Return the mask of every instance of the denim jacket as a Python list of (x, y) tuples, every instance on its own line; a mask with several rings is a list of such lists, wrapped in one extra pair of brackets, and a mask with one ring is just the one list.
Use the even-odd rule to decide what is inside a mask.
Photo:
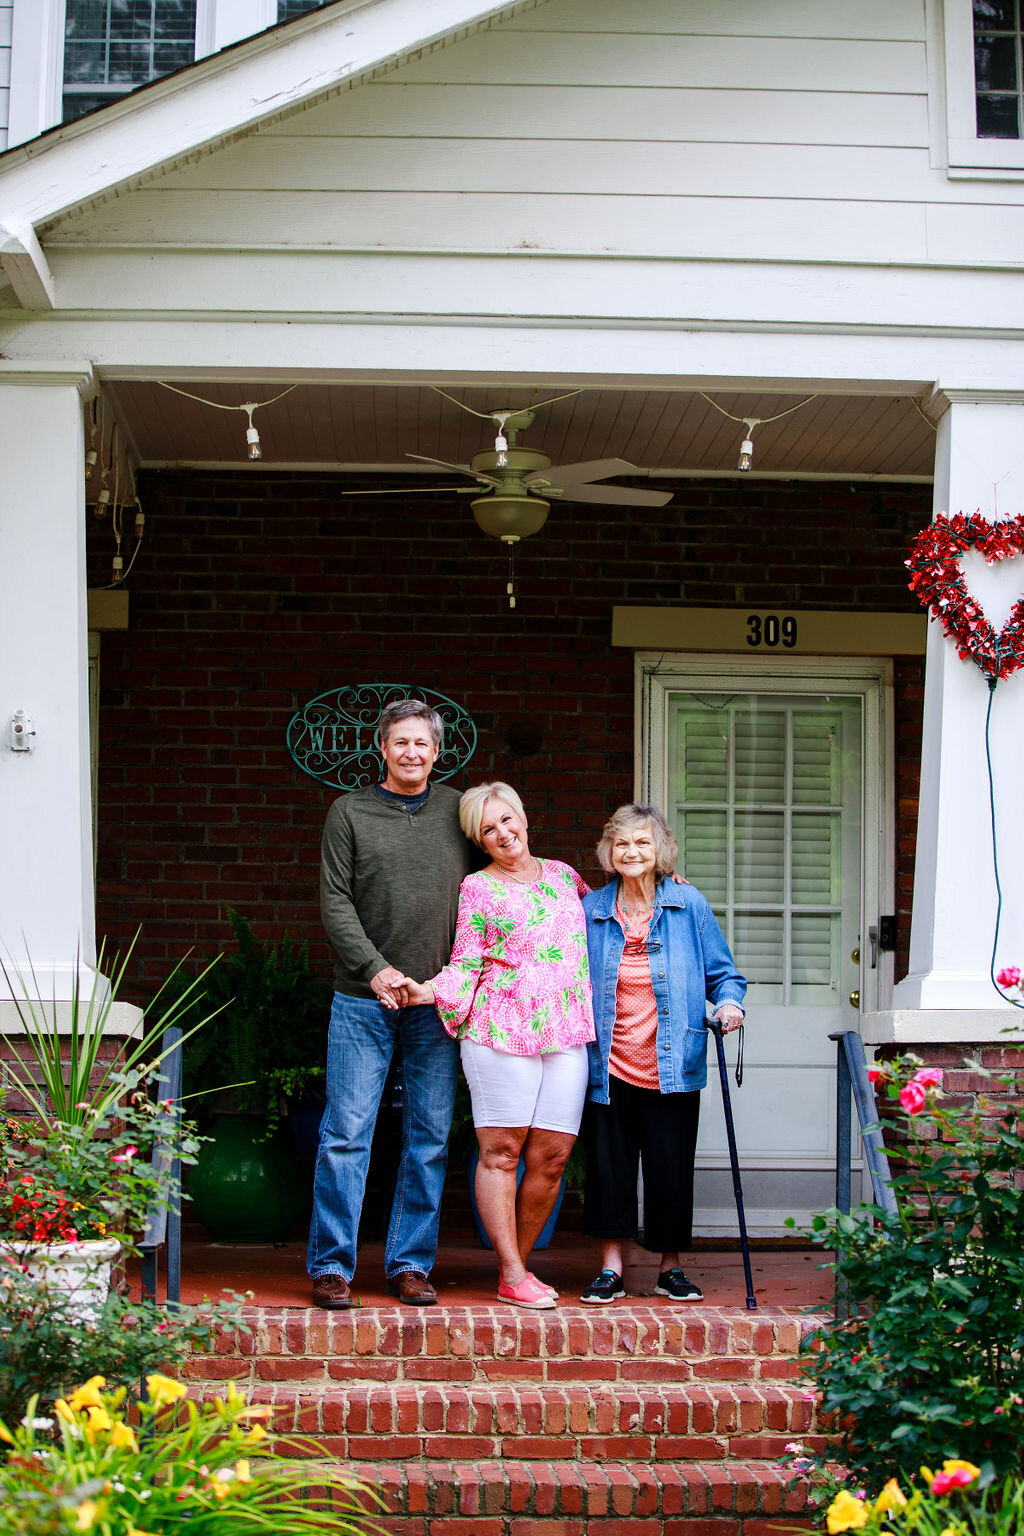
[[(652, 984), (658, 1008), (657, 1054), (660, 1093), (695, 1091), (706, 1086), (706, 999), (716, 1009), (727, 1002), (742, 1007), (746, 986), (707, 900), (693, 887), (662, 879), (656, 890), (648, 940)], [(615, 910), (620, 881), (616, 878), (584, 898), (597, 1041), (588, 1047), (590, 1063), (590, 1099), (598, 1103), (609, 1102), (609, 1057), (614, 1022), (619, 965), (626, 940)]]

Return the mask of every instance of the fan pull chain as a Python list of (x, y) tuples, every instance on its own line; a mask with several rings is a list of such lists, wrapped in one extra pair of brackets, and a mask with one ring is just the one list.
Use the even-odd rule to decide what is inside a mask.
[(508, 544), (509, 560), (509, 570), (506, 590), (509, 598), (509, 606), (513, 611), (516, 607), (516, 594), (515, 549), (518, 539), (506, 536), (504, 542)]

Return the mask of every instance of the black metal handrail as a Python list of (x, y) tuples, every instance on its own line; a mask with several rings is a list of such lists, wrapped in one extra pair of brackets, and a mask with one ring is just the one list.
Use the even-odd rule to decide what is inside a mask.
[(837, 1090), (836, 1185), (836, 1206), (847, 1215), (851, 1208), (852, 1166), (852, 1134), (851, 1093), (857, 1112), (867, 1165), (871, 1178), (875, 1203), (886, 1212), (896, 1213), (897, 1204), (890, 1180), (889, 1164), (878, 1122), (878, 1111), (872, 1086), (868, 1078), (865, 1052), (861, 1037), (855, 1030), (830, 1034), (829, 1038), (837, 1042), (838, 1054)]
[[(873, 1089), (867, 1075), (866, 1057), (861, 1036), (855, 1031), (830, 1033), (829, 1038), (837, 1044), (836, 1207), (845, 1214), (850, 1214), (852, 1199), (852, 1123), (851, 1098), (856, 1107), (866, 1161), (871, 1178), (875, 1204), (884, 1211), (895, 1214), (899, 1208), (892, 1187), (888, 1160), (878, 1122), (878, 1111)], [(839, 1319), (849, 1316), (849, 1304), (844, 1287), (837, 1276), (835, 1299), (835, 1315)]]
[(181, 1209), (180, 1108), (182, 1089), (182, 1030), (174, 1025), (164, 1031), (161, 1048), (161, 1079), (166, 1089), (161, 1096), (172, 1103), (175, 1113), (173, 1133), (158, 1143), (154, 1160), (154, 1167), (165, 1193), (165, 1198), (151, 1206), (140, 1246), (142, 1257), (142, 1292), (145, 1299), (156, 1300), (159, 1276), (159, 1250), (167, 1243), (167, 1270), (166, 1301), (170, 1307), (181, 1303)]

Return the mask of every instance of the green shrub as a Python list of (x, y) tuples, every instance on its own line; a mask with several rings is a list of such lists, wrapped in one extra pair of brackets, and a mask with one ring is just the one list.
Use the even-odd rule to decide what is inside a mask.
[(212, 1348), (215, 1334), (221, 1327), (248, 1331), (240, 1318), (240, 1297), (229, 1297), (216, 1303), (165, 1309), (154, 1302), (131, 1302), (116, 1293), (110, 1295), (98, 1317), (85, 1321), (73, 1300), (44, 1279), (34, 1278), (10, 1258), (0, 1260), (0, 1420), (16, 1424), (32, 1395), (48, 1405), (80, 1381), (101, 1373), (111, 1382), (126, 1386), (194, 1349)]
[(852, 1477), (878, 1487), (893, 1474), (915, 1475), (920, 1466), (963, 1456), (1000, 1474), (1024, 1472), (1024, 1149), (1010, 1079), (995, 1079), (975, 1062), (970, 1069), (991, 1079), (992, 1091), (978, 1110), (948, 1105), (941, 1094), (940, 1073), (906, 1057), (878, 1074), (895, 1110), (902, 1170), (892, 1181), (900, 1209), (891, 1215), (870, 1204), (847, 1216), (834, 1209), (814, 1219), (812, 1239), (836, 1254), (832, 1267), (850, 1302), (850, 1319), (826, 1323), (807, 1340), (805, 1370), (821, 1394), (822, 1408), (836, 1415), (841, 1434), (835, 1453)]

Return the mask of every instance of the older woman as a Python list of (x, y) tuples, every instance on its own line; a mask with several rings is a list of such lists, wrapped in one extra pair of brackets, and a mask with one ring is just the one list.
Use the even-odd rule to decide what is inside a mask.
[[(455, 941), (449, 965), (425, 985), (407, 981), (402, 1001), (434, 1004), (446, 1030), (461, 1041), (461, 1059), (470, 1090), (479, 1155), (475, 1186), (478, 1209), (500, 1265), (498, 1298), (533, 1310), (553, 1307), (558, 1294), (528, 1271), (525, 1263), (557, 1197), (563, 1170), (577, 1135), (588, 1085), (588, 1043), (595, 1039), (582, 898), (590, 888), (569, 865), (531, 853), (526, 814), (517, 792), (504, 782), (470, 788), (459, 803), (463, 831), (490, 856), (490, 863), (461, 884)], [(520, 1155), (526, 1166), (516, 1193)]]
[(585, 1303), (608, 1303), (623, 1294), (623, 1244), (637, 1232), (637, 1165), (644, 1173), (644, 1248), (662, 1254), (656, 1293), (682, 1301), (701, 1301), (703, 1292), (683, 1272), (680, 1254), (692, 1244), (693, 1185), (700, 1091), (706, 1085), (706, 999), (726, 1032), (741, 1026), (746, 986), (706, 899), (695, 888), (671, 881), (679, 846), (656, 808), (632, 804), (619, 808), (607, 823), (597, 849), (598, 861), (614, 879), (584, 898), (597, 1039), (590, 1049), (590, 1088), (585, 1129), (587, 1160), (583, 1231), (602, 1242), (602, 1270), (581, 1295)]

